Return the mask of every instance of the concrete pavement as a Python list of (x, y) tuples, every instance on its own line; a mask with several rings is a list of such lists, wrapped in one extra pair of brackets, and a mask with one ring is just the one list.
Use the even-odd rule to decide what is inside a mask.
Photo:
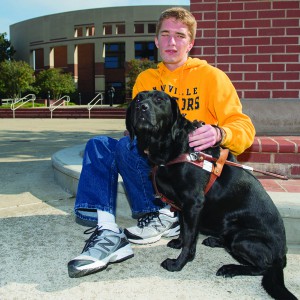
[[(142, 299), (231, 299), (270, 299), (261, 286), (261, 277), (239, 277), (231, 279), (216, 277), (215, 273), (222, 264), (235, 261), (222, 249), (209, 249), (202, 245), (200, 236), (195, 260), (187, 264), (181, 272), (171, 273), (161, 268), (159, 263), (168, 257), (177, 257), (178, 251), (165, 247), (168, 240), (164, 239), (157, 243), (144, 246), (133, 246), (135, 257), (120, 264), (111, 265), (104, 271), (78, 279), (69, 278), (67, 272), (67, 262), (82, 251), (86, 237), (83, 232), (86, 228), (74, 222), (73, 208), (74, 197), (63, 189), (54, 179), (51, 157), (62, 149), (84, 144), (89, 138), (98, 134), (104, 134), (116, 137), (121, 137), (124, 129), (124, 120), (66, 119), (0, 119), (0, 255), (1, 259), (0, 270), (0, 299)], [(300, 252), (298, 247), (289, 247), (288, 258), (288, 265), (285, 271), (285, 284), (296, 296), (300, 297)], [(123, 227), (134, 225), (136, 221), (131, 219), (128, 204), (120, 200), (117, 215), (117, 222)]]

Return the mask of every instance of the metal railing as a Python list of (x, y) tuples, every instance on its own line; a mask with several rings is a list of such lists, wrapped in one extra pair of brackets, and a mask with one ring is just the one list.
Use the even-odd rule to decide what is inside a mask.
[(70, 97), (66, 95), (62, 97), (51, 104), (50, 103), (49, 109), (51, 114), (51, 118), (52, 120), (53, 112), (54, 110), (59, 107), (65, 104), (66, 102), (68, 106), (68, 104), (70, 100)]
[[(36, 100), (36, 96), (33, 94), (29, 94), (24, 97), (19, 99), (17, 99), (13, 100), (11, 104), (11, 109), (13, 112), (13, 118), (15, 118), (15, 111), (19, 108), (23, 106), (25, 104), (30, 101), (32, 101), (32, 107), (34, 107), (34, 101)], [(15, 105), (20, 104), (17, 106)]]
[(87, 108), (89, 112), (89, 120), (90, 118), (90, 113), (92, 108), (97, 105), (100, 100), (101, 105), (103, 104), (104, 96), (103, 98), (103, 93), (99, 92), (88, 104)]
[(7, 105), (12, 103), (16, 100), (12, 98), (5, 98), (7, 99), (2, 99), (0, 100), (2, 103), (3, 104), (7, 104)]

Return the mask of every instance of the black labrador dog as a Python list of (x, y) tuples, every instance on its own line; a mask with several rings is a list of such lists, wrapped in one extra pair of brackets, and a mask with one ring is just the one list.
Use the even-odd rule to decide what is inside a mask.
[[(251, 172), (235, 166), (224, 164), (221, 176), (218, 177), (209, 190), (205, 194), (205, 189), (211, 177), (210, 167), (200, 167), (188, 161), (179, 159), (183, 154), (191, 157), (191, 162), (197, 154), (188, 146), (188, 134), (194, 130), (199, 124), (189, 121), (181, 115), (176, 101), (167, 94), (160, 91), (146, 91), (138, 94), (128, 106), (126, 118), (126, 126), (132, 140), (136, 136), (138, 143), (139, 150), (147, 155), (155, 170), (155, 176), (154, 185), (157, 191), (171, 201), (175, 207), (180, 208), (180, 217), (181, 231), (179, 237), (170, 241), (167, 246), (182, 250), (177, 259), (167, 259), (161, 263), (162, 267), (169, 271), (180, 271), (188, 261), (192, 261), (195, 255), (198, 233), (209, 235), (202, 243), (210, 247), (223, 247), (239, 264), (223, 265), (215, 275), (227, 277), (233, 277), (239, 275), (263, 275), (262, 284), (265, 290), (275, 299), (298, 299), (284, 286), (284, 275), (283, 270), (286, 265), (286, 238), (284, 225), (280, 214), (269, 196), (260, 183)], [(216, 166), (216, 161), (220, 155), (220, 146), (204, 150), (204, 159), (209, 166)], [(229, 152), (228, 161), (236, 161), (234, 156)], [(206, 161), (206, 157), (212, 157), (211, 162)]]

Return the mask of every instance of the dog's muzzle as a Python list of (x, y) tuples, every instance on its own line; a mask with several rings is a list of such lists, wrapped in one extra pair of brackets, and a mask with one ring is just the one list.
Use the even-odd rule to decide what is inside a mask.
[(136, 103), (135, 112), (134, 110), (135, 118), (135, 126), (139, 126), (145, 123), (146, 124), (150, 125), (155, 126), (157, 121), (155, 112), (151, 108), (151, 104), (147, 101), (143, 100)]

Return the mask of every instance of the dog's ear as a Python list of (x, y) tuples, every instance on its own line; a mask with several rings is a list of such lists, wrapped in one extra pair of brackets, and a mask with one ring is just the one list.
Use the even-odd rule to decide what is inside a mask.
[(181, 132), (183, 124), (182, 120), (184, 119), (184, 118), (179, 109), (176, 98), (174, 98), (170, 97), (171, 106), (172, 112), (172, 123), (173, 125), (171, 130), (172, 138), (174, 141), (176, 137), (176, 136)]
[(126, 129), (128, 130), (129, 134), (131, 140), (133, 140), (135, 135), (134, 130), (133, 123), (134, 119), (133, 121), (134, 116), (133, 111), (135, 108), (135, 104), (136, 100), (134, 98), (130, 103), (127, 109), (126, 114)]
[(169, 97), (170, 99), (172, 114), (172, 123), (175, 123), (178, 119), (179, 114), (181, 117), (181, 115), (177, 102), (176, 98), (172, 97)]

